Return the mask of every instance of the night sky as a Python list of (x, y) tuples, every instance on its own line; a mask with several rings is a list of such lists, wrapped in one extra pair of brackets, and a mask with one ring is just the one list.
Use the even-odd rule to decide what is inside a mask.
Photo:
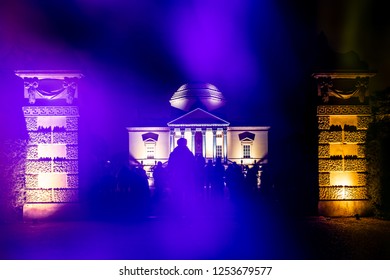
[(223, 92), (228, 101), (223, 117), (232, 122), (272, 126), (271, 137), (271, 148), (288, 158), (287, 163), (306, 160), (305, 155), (313, 151), (311, 144), (316, 142), (314, 101), (316, 93), (311, 76), (316, 60), (319, 33), (323, 32), (328, 39), (329, 47), (338, 52), (344, 53), (353, 51), (378, 74), (370, 83), (371, 91), (382, 90), (390, 85), (390, 23), (386, 18), (386, 10), (380, 1), (361, 0), (281, 1), (204, 0), (194, 1), (81, 0), (51, 1), (3, 0), (0, 4), (0, 73), (3, 107), (0, 114), (2, 136), (12, 136), (23, 130), (18, 124), (22, 117), (21, 107), (24, 103), (22, 81), (13, 74), (13, 70), (46, 69), (80, 69), (86, 77), (80, 82), (79, 101), (82, 121), (86, 129), (84, 133), (107, 147), (107, 156), (126, 149), (126, 125), (149, 125), (145, 117), (167, 124), (172, 118), (172, 112), (168, 100), (182, 84), (193, 81), (211, 82)]

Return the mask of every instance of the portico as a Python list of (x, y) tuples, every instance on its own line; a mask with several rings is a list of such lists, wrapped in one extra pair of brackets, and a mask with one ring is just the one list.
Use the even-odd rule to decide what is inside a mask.
[(225, 162), (227, 162), (227, 128), (230, 123), (202, 109), (198, 108), (168, 123), (168, 127), (170, 128), (170, 151), (172, 151), (176, 145), (177, 139), (183, 137), (187, 139), (188, 146), (195, 156), (202, 156), (206, 159), (210, 159), (214, 160), (219, 157)]

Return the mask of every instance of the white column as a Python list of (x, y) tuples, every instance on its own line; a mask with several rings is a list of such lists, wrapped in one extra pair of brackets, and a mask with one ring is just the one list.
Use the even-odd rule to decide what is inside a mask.
[(227, 160), (227, 130), (225, 129), (223, 129), (223, 151), (224, 161), (226, 164)]
[(215, 162), (216, 158), (216, 130), (214, 129), (212, 130), (213, 136), (213, 159)]
[(194, 155), (195, 153), (195, 129), (192, 129), (191, 127), (191, 138), (192, 136), (191, 141), (192, 139), (191, 144), (191, 149)]
[(202, 129), (202, 153), (204, 158), (206, 158), (206, 130), (204, 129)]
[(174, 137), (175, 133), (173, 129), (170, 129), (170, 152), (172, 152), (174, 148), (174, 139), (175, 139)]

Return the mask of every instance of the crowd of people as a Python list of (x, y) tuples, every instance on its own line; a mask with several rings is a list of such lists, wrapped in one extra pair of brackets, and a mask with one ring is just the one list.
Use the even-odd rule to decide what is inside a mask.
[[(142, 165), (128, 166), (123, 166), (115, 176), (107, 176), (100, 182), (100, 186), (94, 193), (93, 197), (97, 210), (108, 208), (102, 206), (107, 203), (109, 208), (118, 207), (134, 214), (144, 215), (150, 212), (153, 206), (165, 203), (164, 208), (169, 203), (177, 205), (182, 209), (192, 207), (194, 203), (219, 202), (224, 200), (237, 201), (250, 199), (259, 193), (268, 194), (272, 187), (271, 177), (265, 166), (255, 164), (250, 167), (232, 162), (228, 164), (223, 164), (221, 158), (217, 158), (215, 162), (210, 159), (206, 161), (201, 155), (194, 156), (187, 146), (186, 138), (180, 138), (175, 149), (171, 153), (167, 163), (157, 162), (152, 169), (153, 186), (149, 185), (148, 176)], [(258, 187), (261, 180), (261, 188)]]

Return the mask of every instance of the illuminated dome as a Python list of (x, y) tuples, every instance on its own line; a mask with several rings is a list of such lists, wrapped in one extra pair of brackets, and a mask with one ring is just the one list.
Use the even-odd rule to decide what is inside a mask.
[(197, 107), (205, 107), (209, 111), (217, 109), (225, 104), (225, 99), (223, 95), (214, 85), (207, 83), (189, 83), (181, 86), (173, 95), (170, 100), (170, 104), (174, 107), (186, 111), (188, 111)]

